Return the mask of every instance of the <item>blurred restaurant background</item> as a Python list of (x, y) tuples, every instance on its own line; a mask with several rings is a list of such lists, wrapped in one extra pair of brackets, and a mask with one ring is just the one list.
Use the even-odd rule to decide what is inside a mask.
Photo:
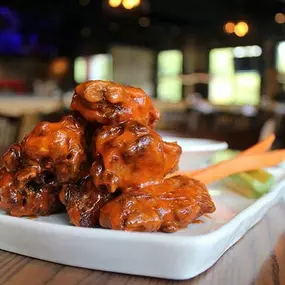
[(1, 0), (0, 5), (0, 154), (12, 143), (18, 140), (40, 120), (55, 121), (68, 110), (74, 87), (81, 82), (92, 79), (111, 80), (124, 84), (140, 87), (153, 99), (161, 114), (161, 119), (156, 128), (163, 132), (173, 133), (185, 137), (206, 138), (227, 141), (230, 147), (236, 149), (244, 149), (272, 132), (276, 132), (277, 136), (276, 147), (285, 146), (285, 1), (269, 0), (121, 0), (112, 0), (26, 1)]

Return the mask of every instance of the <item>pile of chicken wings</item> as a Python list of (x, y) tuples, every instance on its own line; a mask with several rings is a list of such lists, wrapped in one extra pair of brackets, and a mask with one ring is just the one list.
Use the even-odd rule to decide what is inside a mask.
[(0, 208), (13, 216), (42, 216), (60, 212), (66, 210), (70, 221), (73, 225), (83, 227), (93, 227), (98, 226), (118, 230), (154, 232), (154, 231), (173, 232), (186, 227), (203, 214), (215, 212), (215, 207), (205, 186), (200, 182), (185, 176), (165, 177), (177, 169), (181, 152), (180, 146), (175, 143), (164, 142), (161, 137), (154, 129), (155, 122), (159, 119), (159, 114), (153, 105), (150, 98), (140, 89), (111, 82), (94, 80), (77, 86), (71, 103), (70, 114), (55, 123), (41, 122), (20, 142), (15, 144), (2, 156), (0, 171)]

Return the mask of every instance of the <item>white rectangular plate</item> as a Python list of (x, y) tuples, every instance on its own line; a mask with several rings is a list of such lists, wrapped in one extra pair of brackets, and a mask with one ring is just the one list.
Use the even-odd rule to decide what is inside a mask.
[(57, 263), (100, 270), (173, 279), (187, 279), (196, 276), (209, 268), (235, 243), (252, 227), (261, 220), (271, 206), (279, 200), (285, 188), (285, 181), (280, 181), (285, 171), (279, 168), (274, 170), (279, 182), (270, 193), (257, 200), (247, 199), (217, 186), (210, 188), (218, 210), (211, 216), (202, 218), (203, 223), (197, 224), (192, 224), (186, 229), (173, 234), (157, 233), (135, 233), (89, 228), (77, 228), (69, 225), (65, 214), (56, 215), (34, 219), (15, 218), (0, 212), (0, 248), (12, 252)]

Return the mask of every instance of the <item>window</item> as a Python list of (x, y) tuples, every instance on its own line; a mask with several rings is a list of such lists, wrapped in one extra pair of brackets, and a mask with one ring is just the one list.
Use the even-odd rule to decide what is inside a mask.
[(77, 83), (81, 83), (88, 80), (112, 80), (113, 78), (113, 62), (111, 54), (98, 54), (93, 56), (85, 57), (79, 57), (75, 59), (74, 66), (74, 79)]
[(242, 105), (257, 105), (259, 104), (260, 96), (260, 86), (261, 82), (260, 76), (257, 72), (253, 71), (249, 71), (249, 72), (236, 73), (235, 78), (236, 93), (235, 104)]
[(285, 74), (285, 42), (280, 42), (277, 47), (277, 58), (276, 63), (277, 69), (280, 74)]
[(88, 61), (89, 65), (88, 80), (113, 80), (113, 62), (111, 54), (99, 54), (89, 57)]
[(177, 50), (166, 50), (168, 51), (163, 51), (158, 54), (158, 72), (157, 76), (158, 80), (157, 93), (158, 99), (165, 101), (175, 102), (179, 102), (182, 98), (182, 80), (180, 76), (183, 70), (183, 56), (181, 51)]
[(261, 79), (258, 70), (258, 58), (262, 53), (260, 46), (246, 46), (248, 47), (220, 48), (211, 50), (210, 55), (210, 73), (209, 96), (209, 101), (214, 104), (219, 104), (224, 105), (228, 104), (247, 105), (255, 105), (259, 104), (260, 98), (260, 91)]
[(233, 48), (222, 48), (218, 49), (214, 49), (210, 51), (210, 75), (211, 77), (209, 87), (209, 99), (211, 103), (216, 104), (231, 104), (234, 100), (234, 69), (233, 52)]
[(277, 47), (276, 62), (276, 67), (278, 75), (277, 76), (277, 82), (278, 82), (277, 97), (281, 97), (279, 96), (283, 97), (278, 99), (279, 100), (284, 100), (285, 81), (285, 40), (284, 42), (280, 42)]
[(74, 79), (77, 83), (81, 83), (87, 80), (87, 62), (86, 58), (82, 57), (79, 57), (75, 59), (74, 66)]
[(118, 82), (122, 84), (138, 87), (142, 89), (151, 97), (153, 96), (154, 92), (154, 87), (153, 76), (155, 55), (153, 51), (149, 49), (137, 47), (127, 46), (118, 46), (120, 45), (112, 47), (111, 49), (114, 62), (114, 81)]

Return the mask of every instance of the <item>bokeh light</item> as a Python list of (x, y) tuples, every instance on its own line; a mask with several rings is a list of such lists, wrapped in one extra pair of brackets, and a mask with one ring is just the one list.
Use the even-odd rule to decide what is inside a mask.
[(57, 58), (51, 62), (50, 69), (51, 73), (56, 76), (60, 76), (65, 75), (68, 70), (69, 66), (69, 63), (67, 59), (65, 58)]
[(285, 15), (282, 13), (277, 13), (275, 16), (275, 22), (279, 24), (284, 24), (285, 22)]
[(236, 58), (241, 58), (246, 57), (246, 48), (242, 47), (236, 47), (233, 49), (233, 53)]
[(233, 49), (233, 53), (235, 58), (256, 57), (258, 57), (262, 55), (262, 49), (260, 46), (254, 45), (252, 46), (238, 46)]
[(140, 26), (145, 28), (149, 26), (150, 24), (150, 19), (146, 17), (141, 17), (139, 20), (139, 24)]
[(237, 23), (234, 30), (235, 34), (239, 37), (244, 37), (249, 31), (249, 27), (247, 23), (245, 22), (241, 22)]
[(235, 29), (235, 24), (231, 22), (229, 22), (224, 25), (224, 29), (227, 34), (231, 34), (234, 33)]
[(115, 8), (120, 6), (122, 2), (122, 0), (109, 0), (109, 6), (112, 6), (110, 7)]
[(141, 1), (142, 0), (123, 0), (123, 3), (122, 3), (125, 9), (129, 10), (134, 8), (140, 5)]

